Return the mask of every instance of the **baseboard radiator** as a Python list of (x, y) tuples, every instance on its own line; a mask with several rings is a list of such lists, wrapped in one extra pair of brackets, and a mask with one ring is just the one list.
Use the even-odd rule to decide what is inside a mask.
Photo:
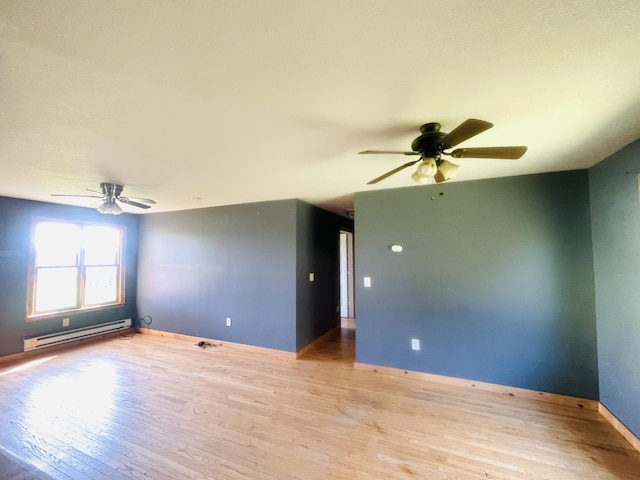
[(32, 337), (24, 339), (24, 351), (34, 350), (40, 348), (51, 346), (99, 335), (127, 329), (131, 327), (131, 318), (115, 321), (92, 326), (39, 336)]

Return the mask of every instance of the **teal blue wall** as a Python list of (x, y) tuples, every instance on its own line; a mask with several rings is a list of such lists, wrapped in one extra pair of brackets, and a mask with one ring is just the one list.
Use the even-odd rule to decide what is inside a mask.
[[(598, 388), (593, 267), (587, 171), (580, 171), (485, 180), (357, 193), (355, 231), (357, 334), (356, 341), (358, 362), (432, 373), (593, 399), (598, 399)], [(410, 349), (411, 337), (420, 339), (423, 348), (418, 353)], [(405, 251), (395, 255), (388, 249), (391, 244), (401, 244)], [(372, 288), (363, 288), (363, 276), (372, 276)]]
[[(294, 352), (340, 323), (336, 307), (339, 301), (338, 242), (340, 225), (349, 221), (299, 200), (267, 202), (145, 215), (141, 223), (140, 264), (138, 279), (138, 307), (141, 315), (152, 315), (153, 329)], [(233, 319), (231, 328), (224, 325), (227, 317)], [(315, 282), (309, 282), (309, 272), (315, 272)]]
[[(152, 329), (212, 339), (216, 339), (293, 352), (296, 348), (296, 200), (268, 202), (145, 215), (141, 222), (138, 285), (138, 307), (140, 315), (150, 315), (153, 320)], [(233, 319), (231, 328), (224, 325), (227, 317)]]
[[(589, 170), (591, 198), (597, 322), (599, 371), (600, 377), (600, 401), (637, 436), (640, 437), (640, 200), (637, 175), (640, 171), (640, 139)], [(630, 175), (626, 170), (634, 170)]]
[[(0, 197), (0, 356), (23, 352), (23, 337), (39, 335), (88, 326), (105, 322), (127, 318), (136, 319), (136, 291), (138, 216), (125, 214), (117, 216), (105, 216), (92, 209), (75, 207), (10, 198)], [(31, 322), (25, 322), (26, 309), (29, 253), (31, 222), (33, 216), (105, 223), (125, 224), (127, 232), (125, 295), (126, 301), (125, 306), (83, 313), (61, 315)], [(70, 317), (70, 327), (62, 327), (62, 317)]]

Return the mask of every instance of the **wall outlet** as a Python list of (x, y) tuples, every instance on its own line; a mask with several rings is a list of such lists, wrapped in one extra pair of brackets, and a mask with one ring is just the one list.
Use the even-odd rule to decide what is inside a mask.
[(232, 318), (228, 317), (226, 319), (226, 326), (229, 327), (231, 326), (231, 319)]
[(419, 351), (420, 349), (420, 340), (415, 338), (412, 338), (411, 341), (411, 346), (412, 350)]
[(62, 321), (62, 326), (64, 327), (68, 327), (70, 324), (70, 318), (64, 318)]

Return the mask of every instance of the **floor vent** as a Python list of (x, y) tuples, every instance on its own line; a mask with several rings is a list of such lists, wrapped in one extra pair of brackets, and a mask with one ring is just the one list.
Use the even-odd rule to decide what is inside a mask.
[(40, 348), (59, 344), (103, 334), (127, 329), (131, 327), (131, 318), (115, 321), (92, 326), (45, 335), (27, 338), (24, 339), (24, 351), (34, 350)]

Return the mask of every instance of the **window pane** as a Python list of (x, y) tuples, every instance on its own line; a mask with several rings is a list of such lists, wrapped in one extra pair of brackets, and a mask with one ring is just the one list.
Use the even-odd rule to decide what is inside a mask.
[(88, 308), (97, 308), (107, 305), (120, 303), (124, 300), (122, 269), (123, 256), (121, 251), (124, 240), (125, 228), (119, 225), (103, 225), (78, 223), (62, 220), (45, 220), (33, 224), (32, 242), (33, 248), (30, 261), (30, 268), (33, 272), (29, 286), (29, 301), (27, 307), (28, 317), (36, 318), (58, 312)]
[(78, 269), (75, 267), (66, 268), (41, 268), (36, 270), (36, 291), (35, 310), (38, 312), (67, 309), (76, 307), (77, 297)]
[(109, 266), (107, 267), (86, 267), (85, 272), (85, 305), (94, 305), (108, 303), (114, 303), (117, 299), (117, 266)]
[(120, 230), (112, 227), (94, 226), (88, 226), (84, 228), (83, 236), (84, 258), (85, 265), (115, 265), (117, 262), (118, 254), (120, 247)]
[(78, 254), (80, 250), (81, 230), (78, 225), (54, 222), (42, 222), (37, 225), (35, 233), (35, 246), (36, 256), (35, 263), (36, 267), (47, 266), (73, 266), (77, 265)]

